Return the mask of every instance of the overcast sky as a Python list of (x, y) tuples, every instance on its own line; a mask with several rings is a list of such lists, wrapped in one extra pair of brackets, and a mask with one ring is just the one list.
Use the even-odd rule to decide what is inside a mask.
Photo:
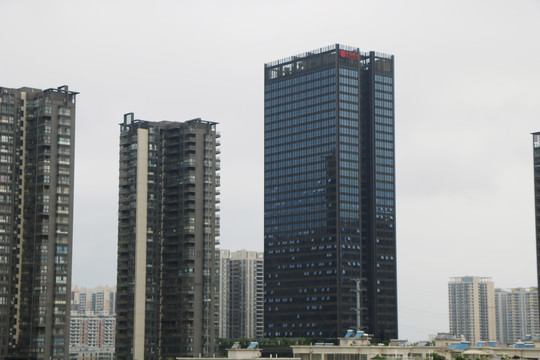
[(27, 1), (1, 0), (0, 86), (47, 88), (68, 84), (71, 90), (80, 92), (77, 98), (74, 231), (73, 244), (73, 284), (80, 286), (115, 285), (116, 268), (119, 125), (125, 112), (134, 112), (137, 119), (185, 121), (197, 117), (217, 122), (222, 135), (221, 248), (263, 251), (263, 63), (336, 43), (395, 55), (396, 87), (396, 153), (399, 328), (401, 339), (425, 339), (430, 334), (448, 330), (447, 284), (449, 277), (468, 275), (492, 277), (499, 288), (536, 286), (532, 146), (531, 132), (540, 130), (540, 1), (435, 1), (279, 1)]

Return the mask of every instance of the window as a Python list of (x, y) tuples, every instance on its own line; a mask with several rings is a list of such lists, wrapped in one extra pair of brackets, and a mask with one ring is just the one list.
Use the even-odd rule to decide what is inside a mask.
[(58, 109), (58, 113), (59, 115), (70, 116), (71, 114), (71, 109), (66, 107), (59, 107)]
[(70, 145), (70, 138), (68, 137), (59, 136), (58, 139), (58, 144), (61, 145)]

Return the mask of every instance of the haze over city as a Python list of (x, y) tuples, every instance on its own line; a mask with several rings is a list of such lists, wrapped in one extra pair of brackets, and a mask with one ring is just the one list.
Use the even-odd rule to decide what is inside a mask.
[(539, 1), (407, 1), (280, 1), (268, 2), (246, 1), (155, 2), (129, 1), (79, 3), (66, 1), (28, 2), (5, 1), (0, 4), (0, 20), (6, 30), (3, 35), (2, 86), (48, 88), (68, 84), (71, 90), (80, 92), (77, 99), (74, 232), (73, 241), (73, 284), (81, 286), (113, 285), (116, 281), (119, 125), (124, 113), (133, 112), (139, 119), (184, 121), (195, 118), (218, 122), (222, 145), (221, 196), (221, 248), (263, 250), (263, 64), (283, 57), (337, 43), (395, 55), (397, 255), (398, 273), (399, 338), (413, 340), (427, 338), (428, 334), (448, 330), (447, 282), (451, 276), (474, 275), (492, 277), (497, 287), (536, 286), (532, 156), (531, 132), (540, 130), (539, 89)]

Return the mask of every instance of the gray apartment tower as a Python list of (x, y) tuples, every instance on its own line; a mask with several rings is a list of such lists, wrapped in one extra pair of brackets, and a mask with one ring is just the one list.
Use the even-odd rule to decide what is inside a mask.
[(183, 123), (167, 121), (153, 122), (135, 119), (133, 113), (124, 115), (124, 122), (120, 124), (120, 157), (117, 306), (116, 355), (118, 360), (174, 358), (178, 356), (196, 357), (200, 355), (209, 356), (215, 353), (217, 344), (218, 285), (217, 281), (219, 254), (216, 248), (219, 233), (218, 194), (220, 161), (219, 154), (219, 134), (216, 130), (216, 123), (195, 119)]
[(68, 357), (70, 313), (73, 194), (73, 179), (75, 108), (76, 92), (69, 91), (67, 85), (52, 89), (42, 90), (24, 87), (19, 89), (0, 88), (0, 359), (64, 359)]
[(322, 339), (336, 338), (355, 328), (372, 333), (376, 341), (398, 337), (397, 313), (394, 148), (394, 56), (375, 52), (363, 52), (356, 48), (337, 44), (265, 64), (265, 213), (264, 248), (265, 270), (265, 337), (306, 337)]

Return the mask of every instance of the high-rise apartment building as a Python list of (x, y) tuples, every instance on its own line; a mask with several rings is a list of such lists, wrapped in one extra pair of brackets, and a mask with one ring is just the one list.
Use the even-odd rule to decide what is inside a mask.
[(495, 298), (494, 284), (490, 278), (484, 277), (466, 276), (451, 278), (448, 284), (449, 298), (449, 314), (450, 332), (459, 337), (463, 336), (466, 340), (471, 342), (484, 341), (492, 341), (497, 340), (496, 327)]
[(394, 149), (394, 56), (375, 52), (363, 52), (356, 48), (337, 44), (265, 64), (265, 337), (296, 337), (333, 338), (344, 335), (348, 329), (358, 328), (373, 334), (376, 340), (397, 338), (397, 314)]
[(216, 131), (216, 123), (195, 119), (183, 123), (166, 121), (154, 122), (135, 119), (133, 112), (124, 116), (120, 137), (119, 223), (118, 248), (116, 359), (159, 359), (180, 356), (212, 355), (216, 350), (218, 299), (217, 277), (219, 257), (216, 247), (219, 232), (218, 195), (220, 160), (218, 156), (219, 135)]
[(259, 252), (242, 250), (234, 252), (227, 250), (220, 250), (220, 275), (219, 338), (263, 338), (264, 309), (263, 307), (264, 293), (263, 281), (264, 271), (263, 253)]
[(27, 359), (63, 359), (68, 356), (72, 233), (74, 137), (76, 92), (68, 91), (68, 85), (53, 89), (42, 90), (25, 87), (18, 89), (0, 88), (0, 358)]
[[(540, 132), (532, 133), (533, 137), (533, 154), (534, 184), (535, 206), (535, 217), (536, 239), (537, 261), (537, 286), (540, 287)], [(540, 307), (540, 292), (538, 292), (539, 296), (539, 301), (538, 303)]]
[(495, 295), (496, 320), (497, 326), (497, 340), (506, 344), (513, 344), (519, 341), (523, 341), (528, 336), (540, 335), (540, 329), (538, 303), (538, 291), (536, 287), (533, 288), (517, 288), (506, 290), (496, 288)]

